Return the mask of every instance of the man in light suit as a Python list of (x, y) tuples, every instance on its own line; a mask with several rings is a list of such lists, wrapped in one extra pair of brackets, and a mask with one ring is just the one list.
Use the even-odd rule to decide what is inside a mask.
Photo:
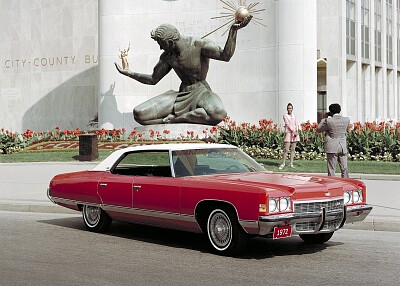
[(347, 153), (346, 132), (348, 127), (350, 123), (350, 119), (348, 117), (344, 117), (338, 114), (341, 112), (341, 106), (338, 104), (331, 104), (329, 107), (329, 112), (326, 114), (324, 119), (322, 119), (317, 128), (318, 132), (325, 132), (325, 137), (324, 150), (327, 155), (327, 160), (328, 176), (335, 176), (336, 163), (338, 162), (340, 167), (341, 173), (341, 177), (345, 178), (349, 177), (348, 173), (347, 160)]

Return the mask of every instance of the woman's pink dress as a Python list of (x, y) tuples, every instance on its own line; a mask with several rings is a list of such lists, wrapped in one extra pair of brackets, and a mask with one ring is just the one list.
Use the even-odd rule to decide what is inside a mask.
[(293, 115), (284, 114), (283, 117), (285, 125), (284, 124), (285, 132), (284, 142), (289, 142), (291, 143), (300, 141), (300, 137), (298, 133), (296, 137), (293, 133), (294, 132), (298, 131), (298, 124), (296, 119), (293, 113), (291, 114)]

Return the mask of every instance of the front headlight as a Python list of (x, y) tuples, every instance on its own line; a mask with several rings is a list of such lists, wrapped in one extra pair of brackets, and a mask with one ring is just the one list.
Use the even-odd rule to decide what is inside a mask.
[(279, 203), (280, 201), (280, 203), (279, 207), (280, 211), (286, 211), (290, 209), (290, 202), (288, 198), (284, 197), (281, 197)]
[(344, 203), (345, 205), (351, 203), (352, 203), (352, 191), (347, 191), (345, 192), (344, 193)]
[(352, 191), (345, 191), (344, 194), (344, 201), (345, 205), (349, 204), (353, 204), (362, 203), (363, 199), (362, 194), (362, 190), (354, 190)]
[(276, 199), (272, 198), (270, 199), (269, 200), (269, 212), (276, 212), (278, 209), (278, 204)]
[(291, 207), (290, 197), (279, 197), (275, 198), (270, 198), (269, 201), (269, 211), (270, 213), (279, 212), (285, 212), (290, 211)]
[(355, 190), (353, 193), (353, 201), (354, 203), (358, 203), (362, 202), (362, 190)]

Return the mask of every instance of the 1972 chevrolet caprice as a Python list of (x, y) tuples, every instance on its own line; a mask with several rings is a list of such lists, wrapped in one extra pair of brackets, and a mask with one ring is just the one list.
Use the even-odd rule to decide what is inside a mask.
[(132, 147), (116, 151), (91, 170), (57, 175), (51, 180), (48, 190), (49, 199), (59, 205), (82, 212), (84, 224), (89, 231), (105, 232), (114, 220), (206, 233), (214, 252), (225, 255), (234, 255), (243, 250), (248, 238), (252, 236), (263, 236), (275, 239), (299, 235), (305, 242), (316, 243), (323, 243), (329, 240), (335, 231), (341, 228), (346, 223), (361, 221), (370, 213), (372, 207), (366, 204), (366, 189), (364, 183), (358, 180), (301, 174), (277, 173), (266, 171), (262, 166), (236, 147), (222, 144), (167, 144)]

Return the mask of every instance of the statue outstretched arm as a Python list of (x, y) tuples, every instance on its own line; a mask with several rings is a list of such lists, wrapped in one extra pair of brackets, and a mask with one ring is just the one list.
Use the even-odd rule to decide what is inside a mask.
[(230, 28), (227, 40), (225, 46), (223, 50), (218, 46), (214, 43), (210, 41), (205, 41), (202, 50), (202, 54), (206, 57), (214, 59), (228, 62), (234, 54), (236, 46), (237, 31), (242, 28), (246, 27), (253, 17), (251, 16), (244, 18), (244, 20), (240, 22), (235, 22)]
[(172, 68), (165, 62), (161, 60), (156, 64), (156, 65), (153, 70), (153, 72), (151, 75), (138, 73), (132, 71), (128, 69), (123, 69), (119, 64), (115, 63), (116, 68), (120, 73), (133, 79), (144, 84), (150, 85), (154, 85), (158, 83), (165, 75), (167, 75)]

